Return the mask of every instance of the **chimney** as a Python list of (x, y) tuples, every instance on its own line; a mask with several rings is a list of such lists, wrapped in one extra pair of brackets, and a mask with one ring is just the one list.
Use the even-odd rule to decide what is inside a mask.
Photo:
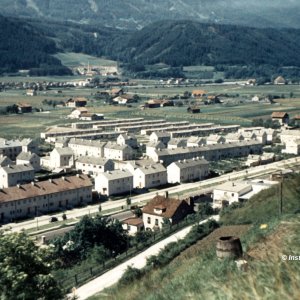
[(31, 183), (32, 186), (35, 186), (35, 182), (33, 180)]
[(17, 186), (20, 190), (21, 186), (20, 183), (19, 185), (18, 183)]
[(63, 175), (62, 180), (65, 181), (65, 177)]
[(49, 181), (51, 183), (54, 181), (50, 178)]

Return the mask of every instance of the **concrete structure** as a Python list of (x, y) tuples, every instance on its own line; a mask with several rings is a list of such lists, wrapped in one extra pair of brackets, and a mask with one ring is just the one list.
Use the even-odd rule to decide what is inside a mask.
[(225, 183), (220, 185), (214, 188), (213, 193), (213, 205), (216, 207), (221, 207), (224, 205), (229, 205), (233, 203), (234, 202), (238, 202), (241, 196), (252, 191), (252, 185), (244, 182), (227, 182)]
[(187, 215), (193, 212), (193, 209), (189, 202), (185, 200), (180, 200), (166, 197), (158, 195), (145, 205), (142, 210), (143, 212), (143, 218), (144, 226), (146, 230), (157, 230), (162, 229), (165, 223), (170, 224), (175, 224), (179, 222), (184, 219)]
[(149, 166), (142, 166), (135, 169), (133, 173), (134, 177), (134, 188), (140, 188), (138, 189), (147, 188), (151, 188), (156, 187), (167, 184), (167, 171), (165, 167), (161, 164), (157, 163)]
[(98, 193), (102, 195), (108, 196), (122, 194), (128, 192), (132, 193), (131, 192), (133, 188), (133, 176), (129, 171), (121, 170), (116, 170), (112, 171), (108, 171), (103, 173), (101, 173), (95, 178), (95, 188)]
[(188, 159), (180, 160), (176, 162), (174, 162), (167, 167), (168, 181), (170, 183), (177, 183), (190, 182), (199, 180), (203, 179), (208, 176), (209, 172), (209, 163), (204, 159), (196, 158), (192, 158), (194, 159)]
[(33, 180), (34, 180), (34, 168), (30, 165), (8, 165), (8, 166), (0, 168), (0, 188), (5, 188), (13, 186), (16, 186), (17, 184), (21, 184), (29, 182)]
[(89, 178), (84, 175), (67, 177), (56, 179), (50, 179), (46, 181), (34, 182), (28, 184), (5, 188), (0, 193), (0, 221), (4, 222), (20, 218), (36, 216), (56, 210), (69, 208), (81, 204), (92, 202), (92, 184)]
[(35, 172), (40, 171), (41, 167), (40, 157), (37, 154), (29, 152), (22, 152), (17, 156), (16, 160), (16, 164), (19, 165), (30, 165), (34, 168)]
[(81, 157), (80, 157), (76, 160), (75, 165), (76, 170), (80, 170), (85, 174), (97, 176), (100, 172), (101, 173), (114, 170), (114, 163), (112, 160), (104, 158), (91, 156), (83, 156)]
[(122, 146), (115, 143), (107, 143), (104, 148), (104, 157), (108, 159), (126, 161), (124, 160), (129, 160), (133, 159), (133, 154), (134, 156), (133, 149), (127, 145), (124, 145)]

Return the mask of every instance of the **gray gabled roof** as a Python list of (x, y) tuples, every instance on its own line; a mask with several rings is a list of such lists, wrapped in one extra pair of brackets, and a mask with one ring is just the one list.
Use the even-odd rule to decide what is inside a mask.
[(30, 171), (34, 171), (34, 168), (30, 165), (11, 165), (7, 166), (1, 168), (5, 171), (5, 173), (9, 174), (16, 173), (26, 172)]
[(177, 161), (172, 163), (170, 166), (175, 165), (180, 169), (188, 168), (190, 167), (194, 167), (202, 165), (207, 165), (209, 164), (207, 160), (200, 158), (195, 158), (193, 159), (186, 159)]
[(37, 157), (39, 156), (34, 153), (28, 152), (21, 152), (17, 157), (16, 159), (19, 160), (25, 160), (29, 161), (31, 159), (35, 157)]
[(104, 158), (92, 156), (81, 156), (83, 157), (79, 157), (76, 162), (83, 163), (91, 164), (96, 165), (104, 165), (108, 163), (108, 162), (112, 162), (112, 160)]

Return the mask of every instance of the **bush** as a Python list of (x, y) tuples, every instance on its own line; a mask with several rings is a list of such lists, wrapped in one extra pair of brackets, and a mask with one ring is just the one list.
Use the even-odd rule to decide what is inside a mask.
[(143, 276), (145, 272), (143, 269), (139, 269), (129, 266), (128, 266), (125, 272), (119, 282), (121, 285), (125, 285), (130, 284), (135, 280), (139, 279)]

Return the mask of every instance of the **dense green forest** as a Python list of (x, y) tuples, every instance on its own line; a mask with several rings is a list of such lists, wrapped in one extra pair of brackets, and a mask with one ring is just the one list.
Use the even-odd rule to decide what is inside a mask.
[[(0, 72), (11, 72), (20, 69), (31, 69), (30, 75), (42, 75), (69, 74), (69, 70), (61, 65), (60, 61), (50, 55), (59, 52), (74, 52), (107, 57), (123, 63), (127, 75), (138, 74), (142, 77), (154, 77), (158, 75), (164, 77), (182, 77), (181, 67), (192, 65), (206, 65), (215, 66), (217, 71), (223, 71), (226, 78), (269, 77), (277, 73), (291, 78), (300, 76), (300, 58), (298, 54), (300, 46), (300, 29), (263, 29), (231, 25), (204, 24), (192, 21), (159, 21), (140, 30), (121, 30), (100, 25), (90, 25), (56, 21), (43, 22), (38, 19), (7, 19), (0, 16)], [(167, 65), (166, 69), (158, 72), (147, 67), (158, 63), (163, 63)]]
[(62, 65), (60, 61), (52, 56), (50, 55), (57, 52), (57, 48), (55, 42), (43, 36), (39, 30), (25, 22), (17, 19), (9, 19), (0, 15), (0, 73), (9, 72), (14, 72), (20, 69), (28, 69), (35, 68), (35, 72), (40, 71), (47, 75), (48, 72), (54, 74), (66, 74), (71, 71)]

